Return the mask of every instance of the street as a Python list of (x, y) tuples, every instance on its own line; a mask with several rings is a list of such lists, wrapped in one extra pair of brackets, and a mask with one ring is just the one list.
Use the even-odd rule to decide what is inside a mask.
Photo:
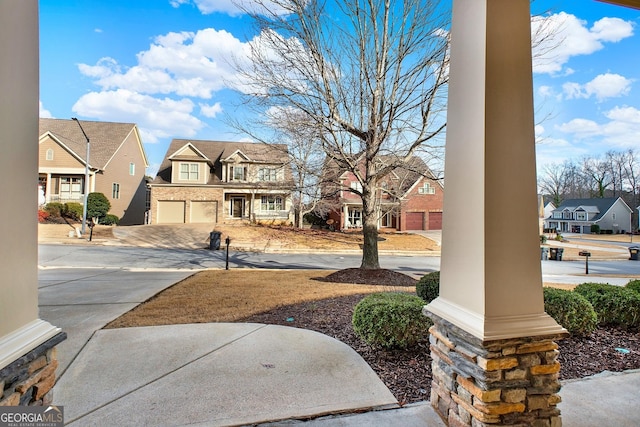
[[(115, 268), (139, 271), (170, 270), (198, 270), (212, 268), (225, 268), (225, 251), (151, 248), (99, 246), (39, 245), (39, 264), (41, 276), (50, 268), (70, 267), (75, 268)], [(247, 252), (229, 252), (229, 268), (315, 269), (327, 269), (334, 270), (359, 267), (361, 259), (360, 255), (320, 254), (271, 254)], [(417, 277), (439, 269), (440, 257), (410, 256), (392, 256), (380, 255), (381, 267), (405, 273)], [(599, 261), (589, 260), (589, 277), (606, 277), (609, 283), (623, 284), (629, 281), (628, 277), (615, 279), (615, 276), (633, 276), (640, 277), (640, 261), (615, 260), (611, 261)], [(544, 280), (548, 282), (569, 283), (580, 283), (589, 280), (584, 276), (586, 264), (582, 261), (541, 261)]]

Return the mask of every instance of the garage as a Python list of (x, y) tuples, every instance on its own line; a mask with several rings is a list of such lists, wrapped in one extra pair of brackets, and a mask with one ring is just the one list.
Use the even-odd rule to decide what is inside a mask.
[(160, 224), (168, 224), (185, 223), (185, 201), (158, 201), (158, 209), (157, 222)]
[(407, 212), (406, 215), (406, 230), (424, 230), (424, 212)]
[(217, 201), (191, 201), (191, 223), (217, 223), (217, 208), (218, 206)]
[(429, 212), (429, 221), (428, 230), (441, 230), (442, 228), (442, 212)]

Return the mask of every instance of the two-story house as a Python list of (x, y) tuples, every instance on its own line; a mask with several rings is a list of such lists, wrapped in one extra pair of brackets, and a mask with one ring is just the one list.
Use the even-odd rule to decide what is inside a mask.
[(156, 177), (150, 184), (150, 224), (182, 223), (210, 223), (239, 221), (287, 223), (292, 222), (291, 196), (292, 180), (286, 145), (174, 139), (170, 145)]
[(119, 216), (121, 225), (143, 224), (146, 210), (146, 189), (145, 173), (148, 163), (139, 130), (135, 124), (91, 121), (81, 121), (80, 125), (74, 120), (40, 118), (39, 124), (39, 192), (41, 205), (51, 202), (84, 202), (85, 181), (87, 150), (87, 138), (89, 138), (89, 158), (88, 162), (89, 182), (89, 192), (99, 192), (104, 194), (111, 203), (110, 213)]
[(632, 210), (620, 197), (614, 198), (574, 199), (570, 199), (563, 201), (561, 205), (554, 209), (549, 217), (545, 219), (545, 228), (558, 230), (560, 232), (583, 233), (590, 233), (592, 225), (597, 224), (600, 228), (601, 232), (622, 233), (631, 230), (631, 216)]
[[(416, 230), (438, 230), (442, 228), (443, 197), (444, 189), (441, 180), (436, 179), (424, 161), (416, 156), (412, 156), (404, 165), (396, 167), (380, 184), (376, 191), (380, 204), (380, 211), (378, 215), (378, 228), (383, 229), (390, 229), (399, 231)], [(330, 194), (335, 200), (334, 209), (328, 214), (328, 218), (336, 230), (347, 230), (362, 227), (362, 200), (357, 191), (363, 190), (360, 183), (353, 172), (341, 170), (332, 161), (325, 165), (325, 177), (334, 184), (329, 184), (323, 194)], [(382, 162), (388, 159), (382, 158)]]

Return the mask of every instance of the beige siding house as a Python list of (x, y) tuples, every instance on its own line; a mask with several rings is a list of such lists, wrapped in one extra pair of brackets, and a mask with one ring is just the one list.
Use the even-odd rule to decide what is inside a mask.
[(152, 224), (183, 223), (209, 223), (241, 221), (287, 223), (292, 222), (291, 205), (292, 178), (285, 145), (175, 139), (170, 145), (156, 177), (151, 183), (151, 208), (150, 219)]
[[(136, 124), (89, 121), (80, 121), (81, 125), (90, 141), (89, 166), (89, 192), (101, 192), (108, 198), (111, 204), (110, 213), (119, 216), (121, 225), (143, 224), (145, 219), (146, 201), (146, 188), (145, 173), (148, 162)], [(83, 203), (87, 141), (78, 123), (72, 120), (54, 119), (40, 119), (39, 135), (39, 190), (42, 202), (74, 202)]]

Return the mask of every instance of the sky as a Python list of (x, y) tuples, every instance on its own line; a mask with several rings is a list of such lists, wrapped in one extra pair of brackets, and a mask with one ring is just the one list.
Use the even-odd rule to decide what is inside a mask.
[[(248, 43), (257, 36), (248, 18), (229, 0), (40, 0), (40, 117), (137, 123), (150, 164), (147, 173), (154, 177), (172, 138), (241, 141), (248, 140), (228, 125), (228, 117), (242, 117), (246, 113), (239, 104), (236, 90), (239, 85), (231, 63), (245, 56)], [(534, 52), (534, 92), (536, 115), (537, 161), (539, 170), (547, 164), (600, 156), (611, 150), (640, 149), (640, 11), (587, 0), (535, 0), (532, 5), (533, 27), (551, 35)]]

